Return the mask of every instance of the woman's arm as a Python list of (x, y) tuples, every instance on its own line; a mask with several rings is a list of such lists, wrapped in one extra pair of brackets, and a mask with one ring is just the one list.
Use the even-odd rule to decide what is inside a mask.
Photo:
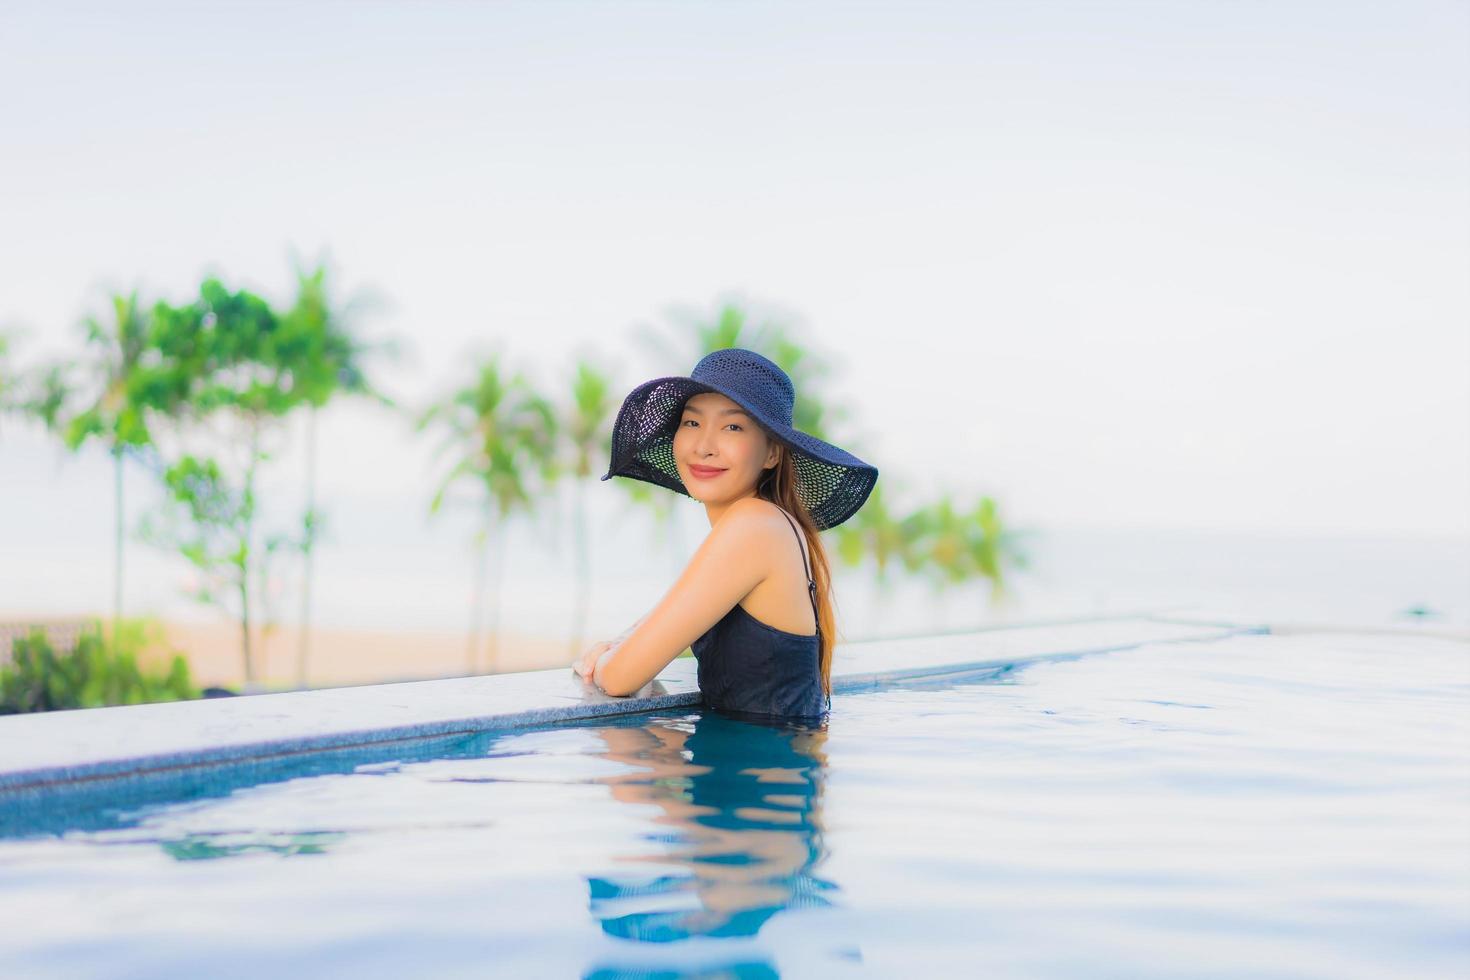
[(626, 696), (639, 690), (679, 654), (715, 624), (766, 577), (777, 530), (760, 502), (752, 498), (735, 503), (717, 522), (666, 595), (626, 636), (599, 656), (592, 680), (609, 695)]
[(611, 641), (611, 645), (615, 647), (622, 643), (626, 639), (647, 619), (649, 614), (645, 614), (636, 621), (613, 640)]

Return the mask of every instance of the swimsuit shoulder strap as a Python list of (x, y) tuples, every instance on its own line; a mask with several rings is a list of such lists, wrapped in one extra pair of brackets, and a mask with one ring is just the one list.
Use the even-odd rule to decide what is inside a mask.
[(817, 632), (820, 633), (820, 616), (818, 612), (816, 597), (816, 585), (812, 575), (809, 555), (807, 550), (805, 537), (790, 514), (785, 509), (781, 508), (782, 513), (791, 525), (796, 536), (803, 556), (804, 568), (807, 575), (809, 596), (812, 605)]

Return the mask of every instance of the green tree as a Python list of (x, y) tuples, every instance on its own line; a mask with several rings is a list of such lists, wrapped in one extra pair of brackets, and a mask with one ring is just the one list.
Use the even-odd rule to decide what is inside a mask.
[(837, 558), (848, 566), (860, 566), (871, 557), (875, 586), (872, 614), (877, 622), (884, 622), (891, 592), (892, 572), (896, 564), (907, 565), (911, 540), (889, 507), (884, 490), (886, 482), (880, 481), (873, 489), (864, 505), (852, 517), (829, 533), (835, 541)]
[(992, 497), (984, 496), (976, 503), (970, 514), (971, 522), (978, 532), (971, 536), (971, 560), (975, 568), (992, 583), (992, 602), (999, 601), (1006, 593), (1004, 568), (1008, 565), (1021, 569), (1029, 568), (1031, 557), (1025, 542), (1032, 535), (1027, 531), (1010, 529), (1002, 524), (998, 512), (998, 506)]
[(186, 455), (163, 471), (164, 486), (171, 509), (145, 523), (145, 532), (151, 539), (174, 546), (198, 574), (189, 594), (193, 599), (236, 616), (241, 624), (242, 666), (247, 687), (256, 681), (251, 619), (265, 592), (267, 568), (272, 557), (291, 542), (284, 534), (267, 534), (261, 542), (255, 540), (256, 500), (251, 479), (242, 486), (232, 480), (216, 460)]
[(332, 295), (325, 262), (309, 268), (295, 263), (296, 292), (292, 305), (282, 318), (279, 358), (296, 367), (302, 399), (307, 407), (306, 432), (306, 500), (299, 541), (302, 569), (296, 679), (299, 687), (307, 686), (314, 552), (321, 533), (322, 517), (316, 501), (318, 412), (339, 394), (366, 396), (388, 406), (393, 403), (368, 381), (367, 361), (375, 349), (357, 337), (355, 322), (365, 298), (361, 295), (339, 304)]
[(91, 382), (87, 405), (64, 426), (64, 440), (72, 451), (94, 438), (103, 444), (113, 459), (114, 534), (114, 585), (113, 626), (122, 620), (125, 536), (124, 457), (153, 446), (147, 416), (155, 386), (151, 379), (158, 369), (143, 363), (152, 341), (151, 314), (142, 307), (135, 292), (110, 296), (110, 309), (108, 318), (89, 317), (84, 323), (87, 345), (93, 355), (87, 367)]
[(581, 652), (590, 600), (591, 586), (585, 495), (587, 482), (594, 474), (594, 467), (603, 465), (610, 445), (612, 414), (615, 407), (611, 399), (611, 381), (589, 359), (577, 361), (571, 389), (571, 403), (559, 428), (565, 435), (563, 443), (570, 457), (565, 468), (571, 479), (573, 494), (573, 532), (575, 556), (576, 584), (570, 644), (572, 656)]
[(919, 507), (899, 521), (898, 532), (905, 542), (900, 554), (907, 569), (928, 579), (940, 591), (981, 577), (991, 583), (990, 598), (993, 605), (1006, 594), (1004, 568), (1008, 564), (1025, 567), (1029, 559), (1020, 546), (1022, 534), (1003, 529), (993, 498), (983, 497), (969, 509), (961, 508), (947, 495), (932, 503)]
[(888, 507), (882, 481), (873, 488), (864, 505), (847, 522), (832, 530), (838, 555), (844, 563), (853, 566), (861, 565), (866, 558), (872, 557), (875, 576), (881, 594), (890, 583), (890, 570), (896, 562), (908, 565), (911, 541), (905, 534), (905, 529)]
[(281, 318), (263, 298), (244, 290), (232, 291), (213, 277), (202, 282), (197, 301), (179, 308), (160, 303), (155, 309), (155, 334), (168, 381), (181, 389), (176, 395), (189, 436), (208, 438), (211, 453), (184, 453), (162, 472), (170, 506), (148, 528), (151, 539), (174, 546), (201, 573), (194, 597), (235, 615), (240, 625), (242, 666), (247, 687), (256, 683), (252, 627), (262, 591), (263, 565), (291, 541), (285, 533), (264, 533), (259, 526), (258, 482), (262, 466), (273, 456), (272, 443), (282, 436), (284, 416), (305, 402), (310, 378), (299, 341), (282, 328)]
[(498, 651), (500, 588), (506, 550), (503, 535), (507, 522), (515, 513), (533, 511), (533, 497), (552, 487), (559, 474), (556, 455), (557, 418), (551, 402), (536, 391), (522, 372), (511, 373), (502, 366), (499, 353), (482, 360), (471, 382), (420, 414), (418, 426), (440, 432), (439, 457), (450, 456), (450, 464), (430, 503), (430, 513), (438, 513), (450, 488), (464, 481), (475, 487), (481, 527), (476, 536), (476, 558), (470, 626), (467, 643), (467, 663), (470, 673), (478, 672), (477, 651), (488, 580), (491, 593), (488, 668), (493, 673)]

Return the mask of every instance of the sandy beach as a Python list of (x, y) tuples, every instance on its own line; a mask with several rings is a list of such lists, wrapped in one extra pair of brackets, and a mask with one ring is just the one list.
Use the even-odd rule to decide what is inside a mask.
[[(501, 673), (570, 665), (573, 657), (565, 640), (552, 640), (502, 631), (493, 663), (488, 654), (488, 638), (480, 635), (475, 670), (470, 669), (465, 632), (420, 633), (321, 629), (311, 632), (306, 686), (325, 687), (461, 676), (471, 673)], [(168, 646), (186, 653), (194, 680), (200, 685), (240, 689), (243, 679), (239, 630), (231, 625), (170, 622), (163, 624)], [(257, 634), (254, 649), (257, 684), (266, 690), (297, 688), (299, 633), (281, 628), (268, 635)]]
[[(570, 665), (574, 657), (565, 638), (550, 639), (512, 631), (502, 631), (492, 660), (487, 635), (480, 634), (474, 668), (469, 663), (466, 632), (428, 632), (332, 629), (315, 629), (310, 634), (307, 687), (330, 687), (533, 670)], [(244, 678), (238, 626), (224, 622), (216, 624), (193, 621), (161, 621), (163, 641), (143, 652), (141, 662), (165, 670), (174, 652), (186, 655), (193, 680), (199, 687), (219, 686), (240, 692)], [(252, 633), (257, 690), (292, 690), (298, 687), (299, 632), (292, 627)], [(33, 616), (0, 616), (0, 625), (42, 624), (62, 643), (83, 622), (81, 617)]]

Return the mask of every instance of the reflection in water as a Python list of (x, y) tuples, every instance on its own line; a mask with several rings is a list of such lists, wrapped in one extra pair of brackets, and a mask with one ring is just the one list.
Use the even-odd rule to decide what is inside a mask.
[(656, 968), (640, 969), (599, 968), (584, 975), (583, 980), (780, 980), (780, 973), (768, 962), (742, 962), (705, 969), (695, 968)]
[(241, 842), (222, 842), (223, 834), (191, 833), (177, 839), (158, 841), (162, 849), (170, 857), (181, 861), (218, 859), (256, 852), (273, 853), (283, 857), (305, 854), (325, 854), (330, 846), (340, 843), (347, 835), (341, 832), (326, 831), (282, 834), (261, 834), (245, 835), (235, 832), (227, 835), (234, 838), (247, 837)]
[(647, 771), (605, 778), (616, 801), (656, 806), (664, 812), (652, 819), (672, 831), (654, 838), (667, 844), (664, 854), (626, 856), (619, 860), (679, 866), (681, 871), (651, 878), (637, 875), (588, 878), (590, 910), (607, 934), (636, 941), (665, 943), (693, 937), (753, 937), (769, 919), (787, 908), (827, 907), (836, 886), (812, 873), (823, 857), (820, 799), (827, 761), (820, 749), (828, 736), (824, 725), (746, 722), (705, 710), (700, 715), (635, 727), (597, 728), (607, 745), (606, 757)]

